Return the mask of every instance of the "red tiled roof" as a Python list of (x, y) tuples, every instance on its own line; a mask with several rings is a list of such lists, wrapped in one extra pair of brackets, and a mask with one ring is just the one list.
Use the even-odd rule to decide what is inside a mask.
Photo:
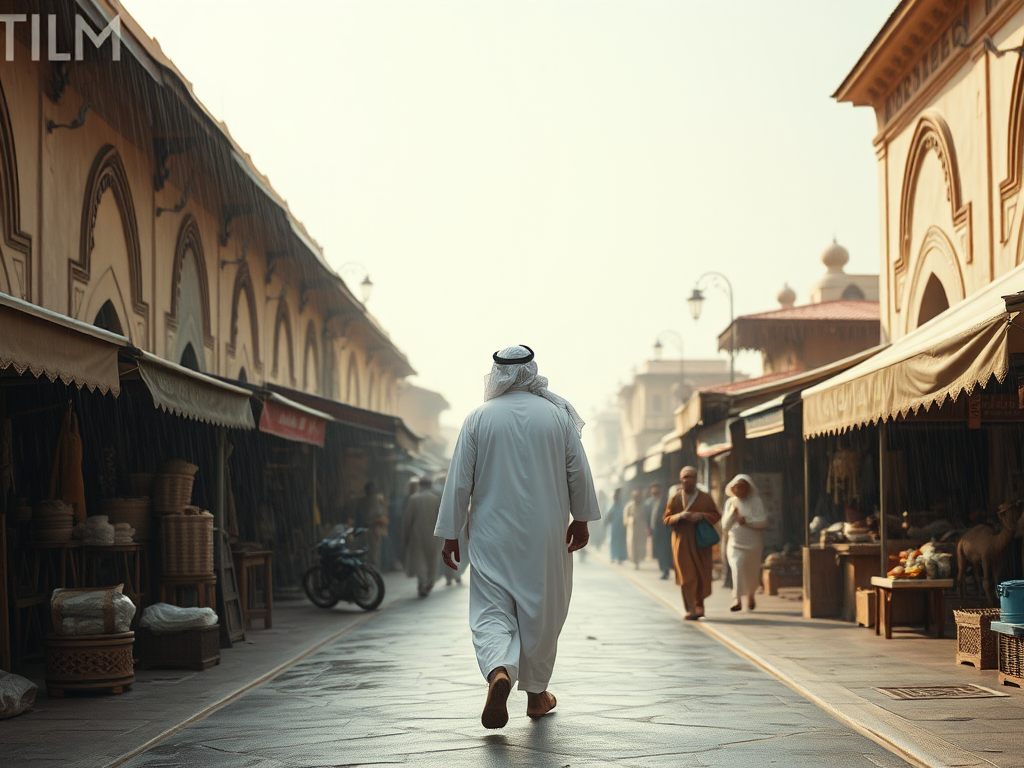
[(798, 371), (777, 371), (760, 377), (727, 383), (701, 389), (700, 392), (709, 392), (726, 394), (738, 391), (742, 391), (753, 388), (776, 381), (797, 375)]
[(778, 309), (761, 313), (745, 315), (736, 318), (736, 322), (751, 320), (763, 321), (767, 320), (778, 321), (826, 320), (833, 321), (878, 321), (880, 316), (880, 306), (878, 302), (862, 300), (839, 300)]

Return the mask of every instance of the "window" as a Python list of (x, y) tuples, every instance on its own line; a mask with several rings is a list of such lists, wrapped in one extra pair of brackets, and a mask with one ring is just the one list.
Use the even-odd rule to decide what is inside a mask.
[(94, 326), (123, 336), (124, 334), (114, 306), (109, 299), (102, 305), (93, 322)]
[(843, 291), (841, 298), (844, 300), (864, 300), (865, 296), (862, 290), (856, 284), (851, 284)]
[(184, 367), (194, 371), (200, 371), (199, 363), (197, 355), (191, 343), (188, 343), (183, 351), (179, 364)]

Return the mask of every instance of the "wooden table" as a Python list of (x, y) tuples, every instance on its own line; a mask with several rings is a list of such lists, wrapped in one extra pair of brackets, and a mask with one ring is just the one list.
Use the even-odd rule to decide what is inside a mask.
[(884, 633), (886, 639), (892, 639), (892, 599), (894, 591), (903, 594), (915, 593), (925, 595), (928, 605), (925, 622), (925, 629), (929, 630), (929, 624), (935, 637), (941, 639), (944, 635), (945, 618), (944, 609), (944, 590), (953, 587), (954, 579), (897, 579), (875, 576), (870, 581), (876, 592), (876, 616), (875, 625), (876, 635)]
[[(244, 627), (251, 630), (252, 619), (263, 619), (265, 629), (272, 628), (272, 611), (273, 607), (272, 586), (272, 551), (265, 550), (261, 551), (232, 551), (242, 611)], [(261, 567), (263, 571), (262, 582), (263, 604), (259, 604), (256, 599), (259, 581), (256, 577), (256, 572)]]

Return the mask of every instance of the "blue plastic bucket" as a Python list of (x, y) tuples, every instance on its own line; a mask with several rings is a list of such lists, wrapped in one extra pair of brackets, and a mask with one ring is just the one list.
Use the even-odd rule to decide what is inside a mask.
[(997, 587), (996, 591), (1000, 599), (1001, 614), (1000, 619), (1003, 623), (1024, 624), (1024, 580), (1014, 580), (1000, 583)]

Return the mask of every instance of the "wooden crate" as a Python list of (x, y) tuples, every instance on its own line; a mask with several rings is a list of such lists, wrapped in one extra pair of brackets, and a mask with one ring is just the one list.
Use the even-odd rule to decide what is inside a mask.
[(996, 608), (973, 608), (954, 610), (957, 633), (957, 645), (956, 660), (957, 664), (970, 664), (979, 669), (996, 669), (998, 665), (998, 634), (992, 631), (990, 625), (993, 620), (999, 621), (1000, 609)]
[(137, 634), (136, 644), (137, 664), (138, 668), (170, 668), (191, 669), (202, 671), (220, 663), (219, 624), (207, 628), (168, 633), (155, 634), (142, 627)]
[(856, 592), (856, 622), (858, 626), (869, 627), (873, 627), (875, 623), (875, 607), (876, 595), (874, 589), (863, 589)]

